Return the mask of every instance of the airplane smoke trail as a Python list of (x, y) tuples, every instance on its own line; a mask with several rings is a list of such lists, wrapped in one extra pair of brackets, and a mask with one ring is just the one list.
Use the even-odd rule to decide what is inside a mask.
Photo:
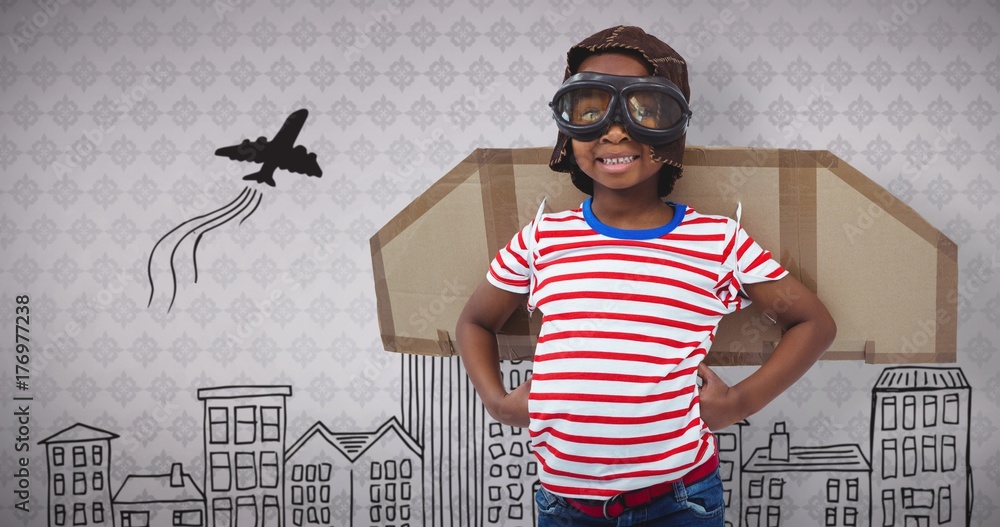
[(170, 254), (170, 268), (172, 280), (172, 294), (168, 312), (172, 309), (177, 294), (177, 279), (174, 261), (176, 253), (181, 244), (188, 236), (197, 232), (204, 227), (210, 226), (200, 232), (195, 240), (193, 249), (194, 281), (197, 282), (198, 273), (197, 264), (197, 249), (204, 234), (225, 224), (237, 218), (256, 200), (252, 210), (240, 221), (239, 225), (254, 213), (262, 200), (262, 193), (249, 187), (245, 187), (238, 196), (227, 204), (210, 212), (191, 218), (181, 223), (162, 236), (153, 246), (147, 264), (147, 274), (151, 290), (147, 308), (151, 305), (155, 292), (155, 286), (153, 281), (151, 268), (156, 249), (165, 239), (185, 226), (196, 221), (209, 218), (185, 232), (175, 244)]
[[(192, 254), (193, 258), (194, 274), (194, 283), (197, 283), (198, 279), (197, 252), (198, 246), (202, 238), (206, 233), (219, 227), (233, 220), (248, 207), (253, 200), (257, 197), (257, 204), (254, 208), (255, 211), (257, 205), (259, 205), (262, 194), (255, 190), (254, 190), (244, 206), (231, 218), (225, 220), (220, 223), (206, 229), (199, 234), (195, 241)], [(252, 211), (246, 216), (248, 217), (254, 211)], [(197, 227), (190, 232), (194, 232), (198, 227)], [(179, 240), (178, 245), (181, 244)]]

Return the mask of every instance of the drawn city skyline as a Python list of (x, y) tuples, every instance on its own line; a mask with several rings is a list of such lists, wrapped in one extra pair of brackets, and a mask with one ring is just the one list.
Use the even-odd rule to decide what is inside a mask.
[[(115, 527), (181, 526), (186, 527), (270, 527), (392, 525), (398, 527), (534, 525), (536, 518), (533, 496), (538, 487), (538, 469), (526, 430), (499, 424), (488, 417), (458, 360), (448, 358), (402, 355), (400, 412), (372, 431), (335, 431), (319, 419), (294, 441), (287, 437), (287, 404), (294, 387), (287, 385), (214, 386), (196, 390), (202, 409), (204, 471), (200, 478), (175, 461), (165, 474), (128, 474), (116, 488), (111, 480), (113, 443), (120, 435), (78, 422), (44, 439), (48, 472), (47, 526), (100, 525)], [(762, 527), (774, 525), (822, 525), (826, 527), (920, 527), (969, 525), (972, 506), (972, 469), (968, 459), (971, 389), (961, 368), (885, 367), (872, 389), (872, 413), (868, 453), (859, 443), (798, 446), (785, 421), (771, 422), (767, 445), (747, 451), (742, 431), (753, 424), (745, 420), (717, 434), (727, 509), (726, 527)], [(531, 376), (531, 362), (503, 362), (503, 380), (511, 389)], [(797, 495), (813, 496), (808, 503), (791, 503), (789, 489), (794, 486)]]

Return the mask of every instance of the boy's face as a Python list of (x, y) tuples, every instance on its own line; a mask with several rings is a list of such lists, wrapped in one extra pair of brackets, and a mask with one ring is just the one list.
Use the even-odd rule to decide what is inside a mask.
[[(600, 138), (586, 142), (572, 139), (572, 149), (576, 162), (580, 169), (594, 180), (595, 188), (599, 185), (610, 189), (621, 190), (634, 187), (641, 184), (651, 184), (655, 192), (657, 174), (664, 163), (652, 161), (652, 147), (633, 140), (622, 125), (613, 123)], [(593, 72), (625, 76), (646, 76), (650, 74), (644, 62), (630, 55), (610, 52), (590, 56), (583, 60), (576, 72)]]

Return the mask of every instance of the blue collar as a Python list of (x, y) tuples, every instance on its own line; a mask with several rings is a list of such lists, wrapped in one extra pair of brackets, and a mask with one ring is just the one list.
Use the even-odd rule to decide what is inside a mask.
[(674, 206), (674, 215), (670, 222), (658, 227), (647, 229), (622, 229), (610, 226), (600, 222), (593, 213), (591, 207), (592, 197), (588, 197), (582, 204), (584, 218), (588, 225), (598, 233), (613, 238), (632, 240), (654, 239), (664, 236), (676, 228), (682, 221), (686, 213), (686, 205), (666, 202)]

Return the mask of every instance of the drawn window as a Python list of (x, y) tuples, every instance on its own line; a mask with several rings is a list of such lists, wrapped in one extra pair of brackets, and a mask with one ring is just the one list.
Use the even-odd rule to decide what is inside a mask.
[(324, 503), (329, 503), (330, 499), (330, 485), (322, 485), (320, 488), (320, 501)]
[(825, 527), (836, 527), (837, 523), (837, 508), (833, 507), (825, 508)]
[(751, 479), (749, 486), (749, 493), (751, 498), (759, 498), (763, 496), (763, 477), (757, 479)]
[(959, 424), (959, 398), (958, 394), (948, 394), (944, 396), (943, 405), (943, 414), (942, 421), (946, 424)]
[(397, 474), (396, 469), (397, 468), (396, 461), (390, 460), (385, 462), (385, 475), (386, 479), (392, 480), (396, 479)]
[(779, 500), (783, 498), (783, 488), (785, 482), (781, 479), (776, 478), (772, 478), (769, 483), (769, 498), (775, 500)]
[(231, 527), (232, 523), (232, 502), (230, 498), (214, 498), (212, 504), (214, 514), (213, 523), (214, 527)]
[(332, 469), (332, 465), (329, 463), (324, 463), (320, 465), (319, 472), (319, 477), (320, 481), (326, 482), (330, 480)]
[(301, 527), (303, 524), (303, 511), (300, 509), (295, 509), (293, 512), (293, 524), (297, 527)]
[(859, 481), (858, 477), (853, 479), (848, 479), (846, 482), (846, 499), (849, 501), (858, 501), (859, 497)]
[(831, 503), (836, 503), (840, 501), (840, 480), (830, 479), (827, 483), (827, 501)]
[(857, 509), (853, 508), (846, 508), (844, 512), (844, 523), (845, 527), (857, 527), (857, 517), (858, 513)]
[(307, 509), (307, 513), (306, 517), (307, 521), (313, 524), (318, 523), (318, 519), (317, 512), (315, 507), (310, 507)]
[(86, 466), (86, 462), (85, 447), (81, 446), (73, 447), (73, 459), (74, 467), (81, 467)]
[(312, 485), (306, 487), (306, 502), (311, 504), (317, 502), (316, 491), (316, 487)]
[(246, 444), (253, 443), (256, 439), (256, 428), (257, 424), (256, 415), (256, 406), (239, 406), (234, 409), (235, 425), (235, 444)]
[(893, 527), (895, 518), (895, 489), (887, 489), (882, 491), (883, 521), (883, 527)]
[[(82, 503), (74, 503), (73, 520), (73, 525), (86, 525), (86, 504)], [(148, 527), (148, 520), (147, 523), (140, 526), (141, 527)]]
[(903, 472), (904, 476), (911, 476), (916, 474), (916, 461), (917, 457), (916, 452), (916, 442), (915, 437), (909, 436), (904, 438), (903, 443)]
[(884, 398), (882, 401), (882, 430), (896, 430), (896, 396), (890, 396)]
[(73, 495), (81, 495), (86, 493), (86, 473), (80, 472), (73, 472)]
[(94, 465), (98, 465), (102, 464), (103, 460), (103, 450), (101, 445), (92, 445), (92, 457), (93, 461), (92, 461)]
[(941, 487), (938, 491), (938, 507), (939, 517), (938, 522), (942, 524), (951, 522), (952, 507), (951, 492), (950, 486), (948, 487)]
[(903, 409), (903, 428), (909, 430), (915, 429), (915, 419), (916, 403), (915, 396), (911, 395), (904, 396)]
[(62, 466), (64, 463), (64, 448), (57, 446), (52, 448), (53, 456), (53, 464), (56, 466)]
[(380, 485), (372, 485), (370, 488), (370, 499), (371, 503), (379, 503), (381, 500), (381, 489)]
[(187, 510), (183, 511), (173, 511), (173, 527), (201, 527), (203, 523), (202, 511), (198, 510)]
[(278, 504), (278, 498), (273, 495), (265, 495), (263, 498), (263, 527), (272, 527), (276, 526), (280, 523), (278, 519), (281, 514), (281, 510)]
[(60, 496), (65, 494), (65, 478), (64, 474), (58, 473), (54, 475), (53, 484), (53, 491), (55, 495)]
[(280, 407), (261, 407), (261, 437), (262, 441), (280, 441)]
[(396, 483), (389, 483), (391, 484), (386, 484), (385, 489), (385, 499), (388, 501), (396, 501)]
[(314, 482), (316, 479), (316, 475), (317, 471), (316, 469), (316, 465), (311, 464), (306, 466), (305, 478), (307, 482)]
[(379, 523), (381, 520), (381, 506), (375, 505), (370, 508), (370, 518), (373, 523)]
[(320, 522), (324, 524), (330, 524), (330, 507), (323, 507), (320, 511)]
[(942, 452), (941, 471), (954, 471), (956, 467), (956, 438), (953, 436), (942, 436)]
[(408, 505), (404, 505), (400, 507), (400, 519), (404, 521), (409, 520), (410, 518), (410, 508)]
[(95, 502), (92, 506), (92, 511), (93, 523), (104, 523), (104, 510), (103, 503), (99, 502)]
[(261, 452), (261, 486), (268, 488), (276, 488), (278, 484), (278, 457), (276, 452)]
[(932, 427), (937, 425), (937, 397), (934, 395), (925, 395), (923, 399), (924, 409), (924, 427)]
[(903, 488), (902, 492), (903, 508), (907, 509), (918, 508), (925, 508), (929, 509), (933, 507), (934, 503), (934, 490), (928, 490), (908, 488)]
[(371, 470), (370, 479), (375, 480), (381, 479), (381, 464), (374, 460), (371, 464)]
[(244, 490), (253, 488), (257, 486), (256, 468), (254, 454), (250, 452), (237, 452), (235, 455), (235, 461), (237, 476), (236, 486), (238, 490)]
[(760, 506), (753, 506), (747, 507), (746, 512), (746, 523), (747, 527), (759, 527), (760, 523)]
[(922, 436), (922, 447), (923, 471), (928, 472), (932, 472), (937, 471), (937, 454), (936, 436)]
[(92, 484), (93, 490), (103, 490), (103, 472), (94, 472), (92, 478)]
[(727, 482), (732, 480), (733, 476), (734, 467), (735, 465), (733, 461), (729, 460), (720, 460), (719, 465), (720, 476), (722, 480)]
[(780, 519), (780, 507), (774, 506), (768, 506), (767, 511), (767, 527), (780, 527), (779, 523)]
[(303, 487), (300, 485), (293, 485), (292, 490), (292, 501), (293, 505), (303, 505), (304, 501), (303, 500), (303, 491), (302, 493)]
[(736, 450), (736, 435), (731, 433), (720, 433), (715, 436), (718, 442), (718, 450), (721, 452), (732, 452)]
[(411, 488), (410, 483), (405, 483), (405, 482), (401, 484), (400, 492), (400, 496), (401, 500), (409, 500), (411, 496)]
[(228, 433), (228, 408), (209, 408), (209, 417), (210, 439), (210, 444), (225, 444), (229, 442)]
[(231, 468), (229, 455), (225, 452), (213, 452), (210, 459), (212, 478), (212, 487), (213, 491), (229, 491), (231, 484)]
[(882, 469), (883, 479), (893, 478), (897, 477), (898, 453), (897, 448), (897, 440), (893, 437), (888, 439), (883, 439), (882, 450), (883, 450)]
[(299, 464), (293, 465), (292, 474), (292, 481), (302, 481), (303, 477), (303, 465)]

